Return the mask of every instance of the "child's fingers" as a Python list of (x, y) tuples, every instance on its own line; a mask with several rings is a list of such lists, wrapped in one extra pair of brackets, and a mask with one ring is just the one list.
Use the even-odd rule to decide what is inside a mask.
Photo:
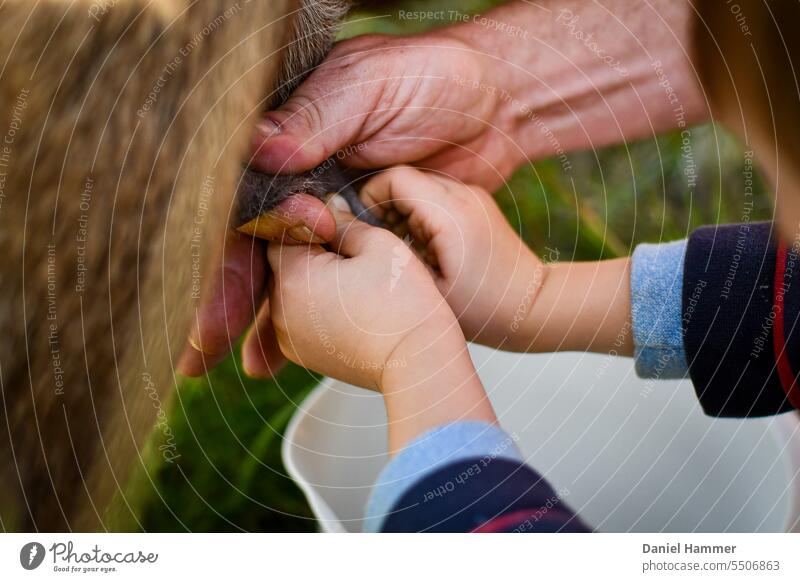
[(375, 236), (371, 231), (382, 230), (355, 219), (343, 197), (335, 195), (330, 198), (331, 209), (336, 221), (336, 233), (328, 246), (335, 252), (346, 257), (353, 257), (364, 253), (370, 246), (374, 246), (374, 240), (372, 245), (365, 240)]
[(340, 222), (353, 220), (355, 217), (352, 213), (349, 205), (346, 199), (341, 195), (334, 193), (328, 197), (327, 205), (335, 220), (335, 226), (338, 226)]
[(260, 304), (267, 278), (267, 273), (264, 267), (263, 243), (232, 231), (227, 236), (222, 261), (218, 271), (203, 290), (201, 303), (195, 314), (187, 344), (178, 364), (179, 372), (189, 376), (198, 376), (210, 370), (224, 359), (230, 351), (232, 346), (252, 321), (254, 309)]
[(403, 215), (410, 215), (420, 203), (427, 205), (440, 204), (441, 197), (446, 193), (446, 188), (441, 181), (435, 179), (430, 175), (408, 166), (398, 166), (386, 170), (369, 180), (361, 189), (361, 198), (368, 209), (375, 207), (385, 208), (391, 206)]
[(359, 220), (354, 219), (337, 222), (337, 230), (336, 234), (330, 243), (331, 250), (346, 257), (351, 258), (370, 253), (383, 252), (387, 246), (396, 243), (403, 244), (394, 234), (382, 228), (371, 226)]
[(453, 191), (459, 187), (464, 185), (463, 183), (434, 172), (430, 172), (425, 175), (438, 183), (443, 187), (445, 191), (449, 192)]

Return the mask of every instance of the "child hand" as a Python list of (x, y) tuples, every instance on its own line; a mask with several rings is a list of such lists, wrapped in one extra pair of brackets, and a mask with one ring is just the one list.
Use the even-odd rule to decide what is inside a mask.
[(510, 226), (489, 194), (481, 189), (407, 167), (395, 167), (373, 178), (361, 189), (362, 201), (389, 224), (407, 229), (431, 267), (436, 284), (457, 317), (468, 339), (508, 351), (610, 351), (626, 355), (632, 353), (630, 318), (629, 259), (579, 263), (544, 263), (527, 247)]
[(528, 348), (528, 340), (517, 332), (532, 306), (547, 275), (549, 269), (523, 242), (513, 230), (490, 195), (479, 187), (463, 185), (455, 181), (407, 167), (397, 167), (385, 171), (364, 185), (360, 194), (366, 205), (390, 224), (400, 218), (433, 269), (433, 278), (458, 319), (467, 338), (501, 349), (523, 351)]
[(424, 431), (449, 422), (468, 419), (494, 423), (495, 416), (472, 364), (463, 334), (452, 312), (438, 291), (426, 268), (401, 240), (388, 231), (370, 226), (351, 218), (337, 224), (337, 233), (330, 246), (339, 253), (329, 252), (319, 246), (282, 246), (270, 244), (267, 256), (274, 274), (269, 295), (270, 311), (279, 347), (286, 357), (299, 364), (356, 385), (380, 390), (385, 396), (389, 425), (389, 451), (395, 451)]
[(270, 307), (280, 349), (289, 359), (304, 366), (357, 385), (381, 390), (383, 371), (389, 368), (399, 368), (408, 364), (402, 359), (415, 349), (424, 349), (427, 341), (465, 343), (451, 310), (434, 284), (427, 270), (404, 243), (390, 232), (350, 219), (339, 223), (331, 247), (340, 253), (328, 252), (319, 245), (301, 246), (269, 245), (268, 256), (275, 280), (270, 295)]

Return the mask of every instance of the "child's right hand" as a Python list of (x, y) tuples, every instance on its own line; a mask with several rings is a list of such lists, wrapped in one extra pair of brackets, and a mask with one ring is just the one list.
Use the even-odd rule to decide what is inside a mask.
[(531, 341), (520, 330), (547, 276), (548, 268), (523, 242), (513, 230), (490, 195), (478, 186), (467, 186), (440, 176), (401, 166), (387, 170), (366, 183), (361, 191), (362, 199), (369, 208), (389, 224), (403, 228), (406, 223), (415, 244), (432, 268), (434, 280), (458, 319), (467, 338), (504, 350), (527, 351)]
[(544, 263), (527, 247), (510, 226), (489, 194), (480, 188), (461, 184), (446, 178), (407, 167), (397, 167), (383, 172), (365, 184), (361, 191), (364, 202), (389, 225), (402, 229), (407, 227), (431, 268), (435, 282), (457, 317), (467, 338), (502, 350), (531, 352), (582, 351), (614, 352), (623, 355), (632, 353), (630, 314), (629, 262), (627, 258), (585, 263)]

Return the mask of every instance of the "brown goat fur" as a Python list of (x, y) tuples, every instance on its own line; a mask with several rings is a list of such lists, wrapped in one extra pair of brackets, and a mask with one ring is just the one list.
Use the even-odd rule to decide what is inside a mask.
[(174, 0), (8, 0), (0, 5), (0, 101), (3, 105), (0, 132), (0, 386), (3, 427), (0, 438), (0, 469), (6, 502), (0, 508), (3, 529), (56, 530), (102, 530), (108, 501), (122, 488), (132, 464), (141, 463), (138, 450), (163, 411), (153, 403), (167, 403), (175, 383), (174, 363), (185, 341), (199, 281), (212, 275), (214, 254), (220, 248), (247, 148), (250, 126), (275, 82), (296, 1)]

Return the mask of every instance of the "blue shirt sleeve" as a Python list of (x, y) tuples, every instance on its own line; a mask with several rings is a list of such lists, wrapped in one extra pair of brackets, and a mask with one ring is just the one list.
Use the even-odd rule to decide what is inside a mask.
[(381, 474), (369, 500), (364, 531), (409, 532), (559, 532), (583, 532), (589, 530), (563, 501), (564, 492), (556, 492), (543, 477), (524, 463), (513, 437), (494, 425), (465, 421), (442, 426), (421, 435), (395, 456)]
[(644, 378), (666, 379), (685, 378), (689, 372), (684, 346), (682, 315), (683, 272), (687, 241), (681, 240), (662, 244), (641, 244), (637, 246), (632, 257), (631, 274), (631, 308), (636, 374)]
[(499, 427), (476, 421), (463, 421), (438, 427), (424, 433), (418, 437), (398, 453), (381, 472), (368, 500), (364, 530), (368, 532), (379, 532), (384, 521), (398, 501), (411, 487), (428, 475), (449, 464), (473, 458), (502, 458), (522, 463), (523, 461), (514, 439)]

